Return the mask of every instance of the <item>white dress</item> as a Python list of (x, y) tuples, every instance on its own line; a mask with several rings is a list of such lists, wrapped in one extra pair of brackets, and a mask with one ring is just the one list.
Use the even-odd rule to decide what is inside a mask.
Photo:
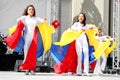
[[(23, 16), (21, 17), (16, 21), (22, 20), (22, 21), (24, 24), (24, 30), (23, 28), (24, 32), (24, 36), (23, 34), (25, 44), (24, 45), (24, 58), (23, 65), (26, 60), (29, 48), (31, 44), (34, 34), (34, 33), (36, 26), (37, 23), (43, 23), (44, 21), (44, 20), (38, 17), (31, 17), (27, 16)], [(31, 54), (32, 54), (32, 53), (31, 52)]]

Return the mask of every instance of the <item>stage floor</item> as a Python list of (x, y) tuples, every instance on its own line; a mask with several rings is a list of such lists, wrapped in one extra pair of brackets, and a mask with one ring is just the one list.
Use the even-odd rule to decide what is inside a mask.
[(116, 74), (105, 74), (100, 76), (96, 75), (90, 74), (90, 76), (78, 76), (65, 74), (59, 75), (60, 74), (50, 73), (41, 73), (39, 72), (35, 74), (37, 75), (25, 75), (24, 72), (20, 72), (6, 71), (0, 71), (0, 80), (120, 80), (120, 75)]

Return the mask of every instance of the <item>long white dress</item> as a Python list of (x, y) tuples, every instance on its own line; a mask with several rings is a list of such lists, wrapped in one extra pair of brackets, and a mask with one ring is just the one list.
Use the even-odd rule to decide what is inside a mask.
[[(23, 70), (31, 70), (32, 69), (33, 70), (35, 68), (36, 64), (32, 64), (31, 63), (33, 63), (26, 60), (31, 59), (31, 56), (30, 58), (28, 57), (27, 59), (28, 53), (30, 54), (28, 55), (32, 54), (30, 55), (32, 56), (33, 53), (29, 53), (28, 51), (29, 51), (32, 42), (34, 37), (34, 33), (36, 28), (36, 24), (39, 23), (43, 23), (44, 21), (44, 20), (38, 17), (31, 17), (27, 16), (23, 16), (19, 18), (18, 21), (21, 20), (24, 24), (24, 30), (23, 28), (24, 32), (24, 36), (23, 34), (25, 44), (24, 45), (24, 59), (23, 63), (20, 68)], [(29, 66), (33, 65), (31, 66), (34, 66), (34, 68), (31, 68), (27, 67)], [(36, 56), (33, 56), (34, 59), (36, 59)], [(24, 65), (25, 63), (25, 67)], [(30, 64), (31, 64), (31, 65), (28, 65)]]

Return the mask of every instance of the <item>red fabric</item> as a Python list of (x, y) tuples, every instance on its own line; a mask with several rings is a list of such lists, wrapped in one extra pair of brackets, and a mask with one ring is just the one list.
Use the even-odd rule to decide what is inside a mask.
[[(59, 74), (69, 72), (76, 73), (77, 65), (77, 55), (75, 45), (75, 41), (71, 43), (67, 53), (63, 61), (59, 64), (55, 64), (54, 67), (55, 73)], [(90, 66), (90, 67), (93, 72), (96, 64), (96, 61), (95, 61), (91, 63)], [(81, 65), (83, 66), (81, 66), (84, 71), (84, 64)]]
[(60, 74), (66, 72), (71, 72), (76, 73), (77, 63), (77, 56), (75, 48), (75, 41), (71, 43), (67, 53), (63, 61), (59, 64), (54, 65), (54, 69), (57, 74)]
[(11, 49), (15, 48), (17, 46), (20, 36), (21, 38), (23, 27), (24, 29), (24, 23), (20, 20), (19, 22), (18, 20), (17, 27), (14, 33), (6, 38), (4, 38), (4, 40)]
[(58, 20), (54, 20), (52, 23), (52, 26), (53, 24), (54, 28), (58, 28), (60, 26), (60, 22), (59, 24)]
[(38, 37), (37, 30), (35, 28), (34, 36), (32, 42), (28, 51), (26, 59), (24, 63), (20, 66), (20, 70), (35, 70), (36, 68), (36, 59), (37, 47)]
[(91, 63), (90, 66), (90, 67), (93, 72), (96, 64), (96, 61), (95, 61)]
[[(95, 61), (90, 64), (90, 68), (93, 72), (96, 64), (96, 61)], [(82, 68), (84, 71), (84, 64), (82, 62)]]

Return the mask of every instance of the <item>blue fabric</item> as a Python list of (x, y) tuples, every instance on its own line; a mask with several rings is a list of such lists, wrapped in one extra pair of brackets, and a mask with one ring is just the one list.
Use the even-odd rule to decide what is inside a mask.
[(24, 47), (24, 40), (22, 36), (19, 40), (18, 45), (14, 48), (14, 52), (22, 52), (22, 51)]
[[(65, 57), (69, 48), (70, 44), (60, 47), (59, 45), (52, 44), (50, 51), (50, 53), (53, 58), (57, 64), (61, 62), (61, 60), (62, 62)], [(90, 64), (95, 61), (95, 58), (93, 54), (94, 50), (95, 49), (91, 46), (87, 47), (89, 48), (89, 54), (88, 52), (89, 56), (89, 62)], [(84, 54), (82, 51), (82, 64), (84, 61)]]
[(64, 46), (61, 46), (53, 44), (51, 46), (50, 53), (52, 56), (56, 63), (60, 63), (65, 57), (67, 53), (69, 46), (69, 44)]
[[(44, 49), (42, 39), (40, 32), (38, 31), (38, 42), (37, 53), (36, 57), (38, 58), (42, 56), (43, 54)], [(38, 28), (36, 29), (38, 30)]]
[(89, 60), (90, 64), (95, 61), (95, 58), (93, 52), (94, 54), (94, 47), (93, 46), (89, 46)]
[[(38, 37), (38, 44), (36, 58), (37, 58), (41, 57), (43, 54), (44, 49), (41, 35), (37, 27)], [(19, 40), (17, 47), (15, 47), (14, 52), (22, 52), (22, 51), (24, 47), (24, 40), (22, 36)]]
[(90, 46), (89, 41), (87, 36), (88, 45), (89, 53), (88, 52), (89, 56), (89, 62), (90, 64), (95, 61), (95, 58), (93, 54), (94, 52), (94, 47), (92, 46)]
[[(89, 63), (91, 63), (95, 61), (95, 58), (93, 54), (94, 51), (94, 47), (89, 45), (88, 44), (89, 54), (88, 52), (89, 56)], [(82, 63), (84, 63), (84, 52), (82, 52)]]
[[(53, 58), (54, 59), (56, 63), (60, 63), (65, 57), (65, 55), (66, 55), (70, 44), (68, 44), (64, 46), (60, 47), (59, 45), (52, 44), (51, 46), (50, 53)], [(95, 61), (95, 58), (93, 54), (94, 50), (94, 47), (89, 45), (89, 41), (87, 37), (88, 45), (89, 54), (88, 52), (89, 56), (89, 62), (90, 64)], [(82, 64), (84, 61), (84, 54), (82, 51)]]

